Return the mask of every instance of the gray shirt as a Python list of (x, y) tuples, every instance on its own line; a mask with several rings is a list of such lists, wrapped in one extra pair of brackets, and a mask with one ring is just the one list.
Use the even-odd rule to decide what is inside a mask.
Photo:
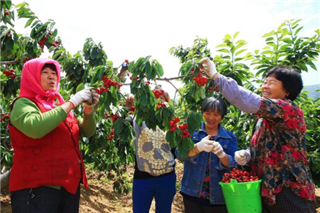
[(146, 127), (145, 122), (143, 122), (141, 126), (138, 125), (134, 119), (133, 126), (136, 132), (135, 145), (136, 162), (139, 170), (143, 172), (146, 172), (153, 176), (157, 176), (172, 172), (174, 169), (175, 161), (174, 156), (171, 151), (170, 145), (165, 138), (166, 134), (161, 129), (157, 127), (155, 131), (150, 129)]

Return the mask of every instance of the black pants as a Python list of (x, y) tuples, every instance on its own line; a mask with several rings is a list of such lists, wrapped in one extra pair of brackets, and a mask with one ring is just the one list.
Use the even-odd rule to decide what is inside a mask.
[(183, 199), (185, 211), (183, 212), (188, 213), (214, 213), (212, 212), (221, 213), (228, 213), (226, 206), (227, 205), (212, 205), (203, 202), (204, 199), (193, 197), (187, 196), (189, 195), (181, 194), (183, 195)]
[(12, 213), (79, 213), (80, 188), (80, 184), (75, 195), (71, 194), (62, 187), (59, 189), (55, 189), (50, 187), (44, 186), (33, 188), (26, 189), (15, 191), (11, 193), (11, 201)]
[(300, 197), (293, 192), (290, 188), (284, 187), (283, 188), (280, 193), (276, 195), (276, 204), (271, 206), (266, 205), (268, 204), (263, 203), (263, 213), (316, 213), (316, 206), (314, 201), (310, 201)]

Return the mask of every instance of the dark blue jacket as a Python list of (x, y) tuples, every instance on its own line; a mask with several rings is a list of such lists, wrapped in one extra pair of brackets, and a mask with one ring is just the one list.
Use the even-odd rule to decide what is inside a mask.
[[(223, 176), (223, 174), (235, 167), (236, 163), (234, 157), (234, 152), (238, 150), (238, 145), (236, 136), (231, 132), (221, 127), (220, 125), (218, 134), (214, 140), (219, 142), (223, 148), (229, 159), (229, 167), (227, 168), (223, 166), (218, 157), (213, 153), (208, 153), (204, 151), (193, 157), (181, 157), (177, 148), (176, 153), (178, 159), (184, 162), (184, 172), (181, 185), (181, 192), (194, 197), (200, 197), (201, 192), (206, 169), (207, 165), (208, 155), (210, 155), (210, 204), (225, 204), (224, 198), (222, 192), (221, 187), (219, 184)], [(200, 141), (200, 140), (208, 135), (204, 128), (204, 123), (202, 123), (200, 130), (194, 132), (191, 138), (195, 144)]]

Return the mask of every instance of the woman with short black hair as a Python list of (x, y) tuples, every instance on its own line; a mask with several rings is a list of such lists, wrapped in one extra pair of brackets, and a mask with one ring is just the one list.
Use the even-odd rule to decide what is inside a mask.
[(233, 133), (223, 128), (220, 123), (227, 111), (226, 103), (221, 99), (217, 99), (213, 97), (209, 97), (204, 100), (202, 104), (201, 109), (205, 122), (202, 122), (199, 130), (195, 131), (191, 137), (194, 143), (194, 149), (190, 149), (187, 157), (183, 156), (180, 156), (178, 148), (176, 150), (176, 154), (178, 159), (184, 162), (184, 171), (181, 186), (181, 194), (183, 195), (184, 207), (186, 213), (202, 213), (211, 212), (228, 213), (221, 188), (219, 184), (224, 174), (236, 166), (234, 155), (235, 151), (238, 149), (237, 138)]
[(303, 86), (301, 75), (294, 70), (283, 66), (276, 66), (268, 70), (265, 80), (261, 88), (262, 97), (238, 85), (236, 81), (231, 78), (225, 77), (217, 72), (214, 63), (207, 58), (203, 58), (200, 62), (202, 65), (202, 70), (211, 78), (213, 78), (215, 86), (229, 102), (244, 112), (253, 113), (257, 116), (257, 121), (255, 125), (250, 145), (247, 150), (240, 150), (235, 153), (235, 159), (239, 165), (251, 164), (253, 175), (257, 175), (262, 179), (261, 194), (263, 201), (264, 212), (315, 213), (315, 186), (313, 182), (307, 158), (306, 142), (305, 137), (306, 125), (302, 110), (293, 102), (300, 93)]

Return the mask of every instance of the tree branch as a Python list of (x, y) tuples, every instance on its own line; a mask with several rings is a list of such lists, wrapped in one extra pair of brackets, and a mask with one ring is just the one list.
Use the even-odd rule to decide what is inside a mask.
[(21, 62), (18, 60), (14, 61), (0, 61), (0, 65), (3, 65), (16, 64)]

